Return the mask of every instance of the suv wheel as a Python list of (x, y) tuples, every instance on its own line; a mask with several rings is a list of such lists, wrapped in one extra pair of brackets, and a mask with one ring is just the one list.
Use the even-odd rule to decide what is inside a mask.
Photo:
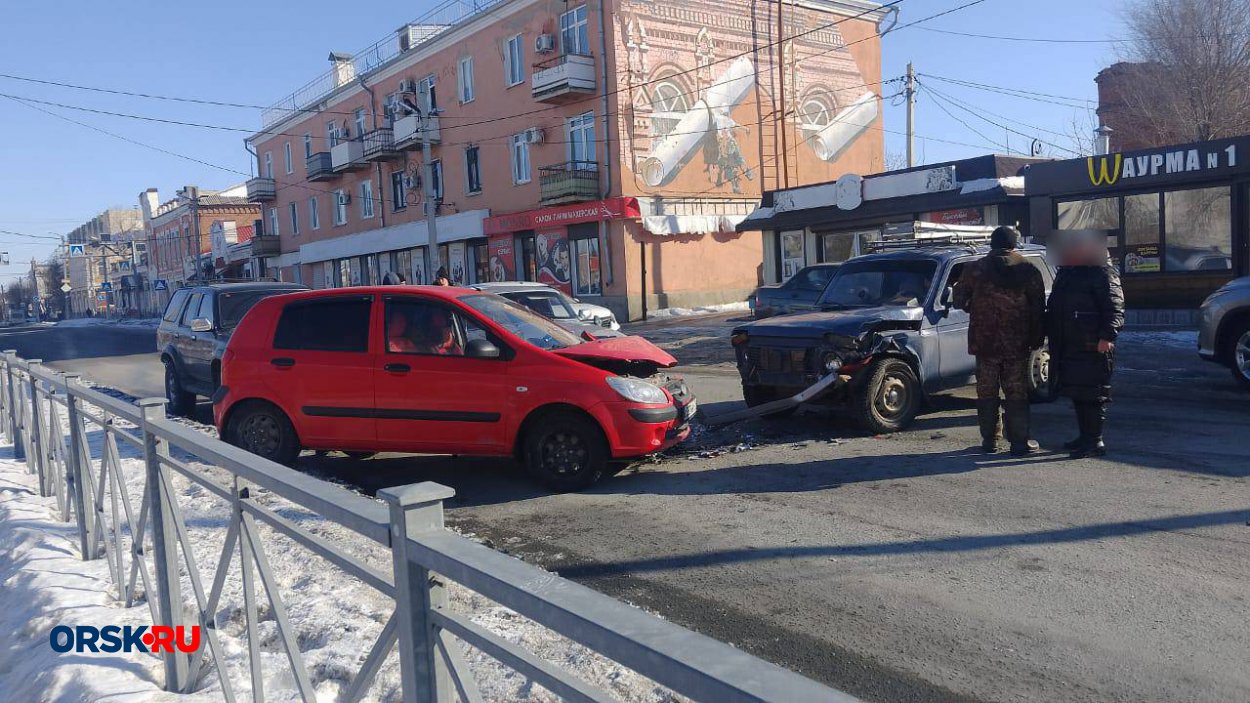
[(540, 482), (557, 491), (569, 491), (584, 488), (596, 482), (605, 473), (608, 457), (608, 452), (602, 432), (595, 422), (584, 416), (570, 412), (553, 412), (537, 418), (527, 430), (524, 440), (524, 460), (528, 472)]
[(1242, 322), (1243, 328), (1235, 331), (1229, 356), (1230, 368), (1234, 377), (1245, 389), (1250, 390), (1250, 321)]
[(182, 388), (177, 372), (175, 363), (171, 360), (166, 360), (164, 364), (165, 384), (165, 391), (167, 402), (167, 413), (172, 416), (188, 416), (194, 412), (196, 396)]
[[(775, 388), (759, 386), (743, 386), (743, 395), (745, 403), (748, 407), (754, 407), (780, 399), (781, 395)], [(772, 419), (781, 419), (793, 416), (799, 407), (798, 406), (767, 414), (762, 417)]]
[(915, 375), (908, 364), (899, 359), (887, 358), (876, 362), (869, 368), (867, 380), (853, 397), (859, 420), (866, 430), (875, 434), (893, 433), (906, 428), (914, 419), (918, 412), (920, 404), (920, 387)]
[(1044, 346), (1034, 351), (1029, 356), (1028, 387), (1030, 400), (1036, 403), (1048, 402), (1054, 399), (1050, 382), (1050, 357), (1048, 349)]
[(249, 452), (283, 465), (293, 465), (300, 451), (298, 437), (288, 417), (278, 408), (270, 403), (253, 401), (237, 409), (232, 413), (225, 433), (227, 442)]

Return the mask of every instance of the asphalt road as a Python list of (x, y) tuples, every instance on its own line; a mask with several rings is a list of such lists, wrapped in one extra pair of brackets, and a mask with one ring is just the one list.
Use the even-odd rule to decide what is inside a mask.
[[(839, 416), (817, 411), (782, 422), (762, 421), (701, 433), (680, 450), (582, 493), (552, 496), (535, 487), (509, 462), (447, 457), (303, 458), (306, 471), (371, 493), (384, 486), (433, 479), (457, 489), (447, 520), (505, 550), (717, 638), (873, 701), (1250, 701), (1250, 454), (1243, 434), (1250, 418), (1250, 395), (1235, 390), (1227, 371), (1204, 363), (1171, 335), (1130, 334), (1122, 342), (1106, 459), (1074, 461), (1054, 452), (1027, 459), (975, 455), (974, 409), (967, 392), (943, 398), (909, 431), (886, 438), (865, 437)], [(96, 327), (0, 329), (0, 348), (14, 348), (134, 395), (160, 394), (161, 380), (149, 330)], [(729, 321), (723, 316), (699, 321), (677, 320), (636, 329), (674, 351), (705, 409), (715, 412), (740, 402), (724, 343)], [(1071, 437), (1074, 427), (1068, 405), (1057, 403), (1036, 408), (1035, 436), (1050, 448)]]

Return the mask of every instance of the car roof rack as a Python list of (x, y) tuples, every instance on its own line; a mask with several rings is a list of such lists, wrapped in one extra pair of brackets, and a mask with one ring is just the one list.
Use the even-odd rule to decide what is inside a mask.
[(990, 234), (972, 233), (949, 233), (933, 236), (926, 236), (918, 238), (910, 235), (887, 237), (869, 244), (869, 249), (873, 253), (902, 250), (936, 248), (945, 248), (963, 246), (973, 251), (979, 245), (989, 244)]

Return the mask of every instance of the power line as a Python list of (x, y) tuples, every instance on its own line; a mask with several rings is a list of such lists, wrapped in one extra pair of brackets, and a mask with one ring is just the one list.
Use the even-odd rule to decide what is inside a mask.
[[(998, 86), (960, 79), (938, 76), (933, 74), (921, 73), (920, 76), (958, 85), (1006, 95), (1017, 98), (1026, 99), (1080, 109), (1087, 109), (1094, 101), (1089, 99), (1072, 97)], [(1070, 103), (1086, 103), (1083, 105)]]
[(991, 139), (964, 120), (955, 115), (951, 112), (941, 103), (936, 100), (934, 95), (930, 92), (929, 96), (932, 103), (953, 120), (957, 122), (976, 135), (994, 146), (996, 150), (1001, 149), (1009, 153), (1013, 151), (1009, 146), (998, 143)]
[[(984, 116), (981, 110), (974, 110), (962, 101), (956, 100), (928, 86), (927, 91), (934, 96), (963, 111), (971, 114), (981, 120), (1006, 131), (1031, 139), (1036, 139), (1043, 144), (1065, 151), (1079, 157), (1079, 152), (1049, 141), (1037, 138), (1033, 135), (1018, 131), (999, 123)], [(1016, 122), (1026, 128), (1032, 125)], [(998, 116), (1002, 119), (1012, 120)], [(1033, 127), (1035, 129), (1042, 129)]]
[(1031, 43), (1074, 44), (1130, 43), (1135, 40), (1118, 38), (1092, 39), (1074, 39), (1008, 36), (973, 33), (927, 27), (923, 27), (925, 31), (957, 36), (995, 40)]

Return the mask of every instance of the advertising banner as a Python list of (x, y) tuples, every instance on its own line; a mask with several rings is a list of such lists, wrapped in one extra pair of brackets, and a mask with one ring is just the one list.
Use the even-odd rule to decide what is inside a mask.
[(538, 281), (571, 294), (571, 259), (568, 240), (564, 231), (539, 232), (536, 237), (536, 257), (538, 268)]
[(1124, 273), (1149, 273), (1161, 271), (1159, 245), (1155, 244), (1145, 244), (1129, 246), (1124, 259)]
[(488, 245), (490, 276), (490, 280), (495, 282), (515, 280), (515, 265), (513, 239), (510, 235), (492, 237)]

